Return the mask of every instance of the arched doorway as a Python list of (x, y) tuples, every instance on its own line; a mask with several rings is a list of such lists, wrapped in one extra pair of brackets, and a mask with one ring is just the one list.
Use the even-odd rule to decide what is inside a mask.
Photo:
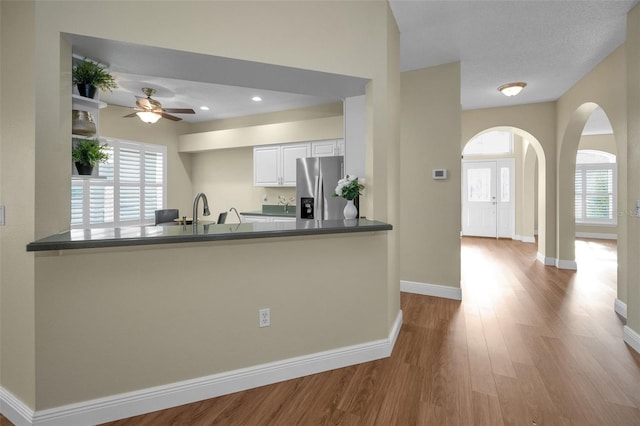
[[(477, 164), (482, 168), (490, 168), (492, 163), (503, 164), (508, 160), (513, 160), (514, 167), (513, 171), (515, 179), (509, 184), (514, 186), (508, 188), (513, 195), (514, 213), (513, 231), (511, 238), (530, 243), (536, 243), (535, 230), (538, 230), (538, 247), (544, 247), (546, 236), (545, 212), (546, 206), (546, 190), (545, 155), (541, 145), (537, 139), (527, 131), (516, 127), (503, 126), (488, 128), (476, 134), (464, 144), (462, 160), (463, 180), (462, 197), (463, 210), (461, 221), (464, 236), (465, 220), (468, 224), (470, 211), (465, 209), (465, 205), (473, 195), (469, 187), (469, 180), (465, 173)], [(503, 190), (508, 187), (502, 184), (502, 193), (489, 200), (489, 205), (495, 201), (496, 205), (500, 205), (500, 197), (508, 194)], [(546, 263), (544, 253), (539, 250), (537, 258), (542, 262)], [(508, 150), (504, 138), (506, 134), (510, 135), (510, 145)], [(495, 150), (488, 144), (497, 143), (498, 147)], [(496, 178), (499, 182), (501, 177), (496, 172)], [(496, 237), (505, 236), (498, 231)], [(496, 212), (497, 222), (500, 213)], [(498, 140), (492, 137), (498, 135)], [(486, 176), (490, 175), (485, 171)]]
[[(579, 150), (597, 150), (615, 154), (616, 148), (616, 142), (613, 130), (605, 111), (596, 104), (590, 102), (582, 105), (574, 111), (562, 138), (558, 160), (558, 197), (557, 201), (558, 217), (557, 226), (558, 232), (556, 240), (558, 257), (557, 266), (564, 269), (577, 269), (577, 264), (575, 260), (575, 245), (576, 231), (585, 234), (584, 228), (588, 228), (587, 236), (597, 233), (608, 234), (617, 233), (617, 196), (621, 191), (616, 191), (609, 199), (607, 207), (609, 214), (607, 222), (594, 217), (605, 213), (597, 213), (592, 206), (593, 212), (588, 212), (585, 203), (593, 204), (595, 200), (589, 201), (584, 196), (583, 189), (578, 186), (576, 171), (576, 160)], [(615, 180), (612, 180), (609, 192), (615, 188)], [(605, 195), (598, 197), (598, 202), (604, 203)], [(613, 173), (617, 176), (618, 170), (614, 169)], [(581, 200), (577, 200), (576, 195), (580, 196)], [(578, 226), (575, 220), (578, 216)], [(582, 182), (586, 183), (586, 177)], [(585, 192), (590, 188), (584, 188)], [(603, 182), (598, 185), (603, 186)]]

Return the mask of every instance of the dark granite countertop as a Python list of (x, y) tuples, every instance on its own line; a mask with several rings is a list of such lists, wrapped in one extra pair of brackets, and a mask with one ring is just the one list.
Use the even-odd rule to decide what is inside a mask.
[(199, 225), (194, 229), (193, 225), (130, 227), (77, 230), (73, 230), (50, 236), (31, 242), (26, 247), (27, 251), (67, 250), (76, 249), (134, 246), (141, 245), (182, 243), (278, 237), (301, 236), (327, 234), (382, 231), (392, 230), (392, 226), (386, 223), (361, 219), (328, 221), (298, 220), (291, 222), (226, 224)]

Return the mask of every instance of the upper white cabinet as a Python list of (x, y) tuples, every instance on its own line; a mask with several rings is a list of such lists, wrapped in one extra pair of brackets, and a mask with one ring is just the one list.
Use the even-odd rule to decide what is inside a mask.
[(290, 187), (295, 187), (296, 183), (296, 159), (310, 157), (340, 156), (345, 154), (345, 146), (343, 138), (342, 139), (326, 140), (303, 143), (296, 143), (277, 145), (258, 146), (254, 147), (254, 186), (269, 187), (283, 186)]
[(254, 186), (280, 186), (280, 171), (279, 169), (281, 161), (281, 146), (274, 146), (254, 147)]
[(311, 156), (311, 145), (308, 143), (300, 143), (298, 144), (275, 145), (254, 147), (254, 186), (261, 186), (265, 187), (278, 186), (295, 186), (296, 182), (296, 158), (303, 158)]
[(316, 141), (312, 142), (311, 146), (312, 152), (312, 157), (339, 156), (344, 156), (345, 147), (343, 138), (336, 140), (330, 140)]

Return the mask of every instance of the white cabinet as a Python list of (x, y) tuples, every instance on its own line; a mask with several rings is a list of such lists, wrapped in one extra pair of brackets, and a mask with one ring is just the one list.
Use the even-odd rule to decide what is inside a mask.
[(243, 223), (279, 223), (296, 222), (296, 217), (273, 216), (255, 215), (251, 215), (241, 214)]
[(266, 146), (262, 147), (254, 147), (254, 186), (280, 186), (280, 174), (281, 150), (280, 146)]
[(272, 221), (271, 217), (267, 216), (249, 215), (241, 214), (243, 224), (244, 223), (267, 223)]
[(297, 144), (273, 145), (266, 146), (254, 147), (254, 186), (270, 187), (275, 186), (287, 186), (294, 187), (296, 183), (296, 158), (302, 158), (309, 157), (311, 152), (311, 147), (309, 143), (301, 143)]
[(343, 138), (338, 140), (330, 140), (316, 141), (312, 142), (311, 147), (313, 157), (338, 156), (344, 156), (344, 142)]

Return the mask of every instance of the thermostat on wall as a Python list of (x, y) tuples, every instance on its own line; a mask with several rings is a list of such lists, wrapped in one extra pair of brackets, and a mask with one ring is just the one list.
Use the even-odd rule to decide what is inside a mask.
[(432, 172), (432, 178), (435, 179), (447, 179), (447, 169), (433, 169)]

